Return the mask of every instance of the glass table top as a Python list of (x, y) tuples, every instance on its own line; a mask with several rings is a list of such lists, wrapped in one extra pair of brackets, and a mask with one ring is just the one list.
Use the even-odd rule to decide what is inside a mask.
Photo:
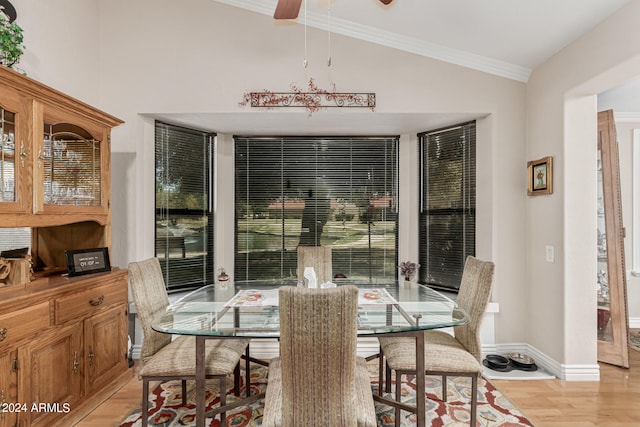
[[(170, 305), (165, 312), (154, 322), (153, 329), (159, 332), (186, 335), (229, 336), (255, 338), (275, 338), (279, 336), (278, 295), (278, 285), (236, 285), (228, 283), (204, 286), (184, 296)], [(439, 292), (423, 285), (416, 285), (409, 287), (400, 287), (396, 284), (384, 285), (358, 285), (359, 293), (358, 316), (358, 336), (451, 327), (468, 322), (468, 314), (451, 299)]]

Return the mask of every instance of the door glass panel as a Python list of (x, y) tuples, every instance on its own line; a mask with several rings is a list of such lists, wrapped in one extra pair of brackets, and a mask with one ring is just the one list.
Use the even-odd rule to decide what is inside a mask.
[(16, 202), (16, 171), (15, 126), (15, 114), (9, 111), (0, 108), (0, 202)]
[(607, 246), (605, 221), (604, 198), (602, 175), (602, 169), (601, 150), (597, 150), (597, 155), (597, 240), (598, 261), (597, 284), (597, 298), (598, 302), (597, 311), (597, 317), (598, 339), (602, 341), (612, 341), (612, 332), (610, 318), (610, 305), (607, 257)]
[(43, 147), (44, 174), (44, 200), (46, 204), (82, 206), (101, 206), (101, 144), (87, 132), (76, 126), (68, 124), (61, 124), (53, 125), (45, 124)]

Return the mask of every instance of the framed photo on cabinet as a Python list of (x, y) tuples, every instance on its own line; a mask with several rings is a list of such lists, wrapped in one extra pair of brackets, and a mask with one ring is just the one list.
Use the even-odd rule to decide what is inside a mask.
[(69, 277), (77, 276), (94, 273), (111, 271), (108, 248), (105, 247), (101, 248), (86, 249), (72, 250), (65, 251)]
[(552, 179), (553, 175), (552, 170), (552, 156), (548, 156), (538, 160), (529, 161), (527, 165), (528, 175), (528, 189), (527, 194), (531, 196), (535, 195), (552, 194), (553, 190), (552, 183)]

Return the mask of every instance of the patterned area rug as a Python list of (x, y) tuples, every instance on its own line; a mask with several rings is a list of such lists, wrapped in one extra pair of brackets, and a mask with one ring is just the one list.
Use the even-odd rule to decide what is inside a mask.
[[(463, 378), (450, 378), (448, 385), (448, 402), (444, 403), (439, 400), (441, 386), (440, 377), (426, 377), (427, 397), (427, 420), (431, 420), (430, 425), (435, 427), (446, 426), (467, 426), (469, 422), (470, 380)], [(189, 382), (187, 406), (181, 405), (181, 387), (179, 381), (171, 381), (158, 386), (150, 394), (150, 405), (149, 426), (175, 427), (194, 425), (195, 413), (194, 394), (193, 382)], [(478, 421), (481, 426), (502, 427), (533, 426), (521, 412), (487, 381), (483, 379), (479, 381), (478, 414)], [(227, 413), (227, 427), (258, 427), (262, 425), (263, 401), (261, 400), (250, 405), (238, 408)], [(262, 392), (266, 387), (266, 367), (256, 366), (252, 368), (251, 379), (252, 394)], [(394, 426), (394, 408), (376, 403), (376, 410), (379, 427)], [(141, 427), (141, 408), (137, 407), (125, 419), (119, 427)], [(403, 401), (415, 401), (415, 381), (403, 385)], [(219, 402), (213, 381), (207, 391), (208, 409), (215, 407)], [(402, 411), (401, 426), (415, 426), (415, 415)], [(369, 363), (372, 379), (372, 389), (377, 392), (377, 361)], [(220, 422), (217, 417), (215, 420), (207, 420), (207, 427), (220, 427)], [(226, 400), (230, 402), (236, 399), (231, 389)]]
[(640, 351), (640, 329), (631, 329), (629, 332), (629, 337), (628, 346), (633, 349), (639, 351)]

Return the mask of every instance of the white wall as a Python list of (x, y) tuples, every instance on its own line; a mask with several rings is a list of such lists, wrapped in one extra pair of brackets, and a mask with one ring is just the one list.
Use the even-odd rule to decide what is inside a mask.
[[(313, 76), (320, 87), (329, 87), (332, 81), (344, 91), (375, 91), (378, 103), (375, 114), (393, 113), (470, 112), (490, 116), (479, 123), (479, 182), (478, 214), (480, 218), (478, 255), (497, 262), (494, 298), (501, 303), (497, 340), (521, 341), (525, 339), (527, 306), (522, 296), (525, 289), (524, 270), (525, 136), (524, 105), (525, 85), (518, 82), (339, 36), (333, 36), (332, 68), (326, 69), (326, 34), (309, 28), (309, 68), (302, 68), (302, 27), (275, 25), (269, 18), (206, 0), (189, 1), (189, 13), (182, 12), (178, 20), (171, 1), (140, 0), (133, 3), (123, 0), (101, 1), (101, 102), (109, 112), (125, 120), (113, 133), (113, 149), (117, 152), (135, 151), (135, 184), (121, 190), (128, 192), (126, 206), (120, 206), (113, 214), (130, 218), (128, 258), (119, 263), (142, 259), (153, 255), (153, 133), (151, 120), (143, 118), (140, 114), (205, 112), (210, 113), (248, 113), (237, 104), (247, 90), (286, 90), (292, 81), (302, 85)], [(233, 229), (231, 203), (217, 203), (217, 230)], [(220, 135), (219, 168), (227, 171), (232, 158), (230, 135)], [(217, 188), (221, 197), (233, 190), (232, 175), (218, 176)], [(400, 234), (414, 240), (400, 242), (401, 250), (415, 252), (417, 232)], [(229, 246), (232, 241), (225, 232), (218, 234), (217, 247)], [(229, 270), (233, 262), (229, 250), (217, 260)], [(408, 149), (401, 152), (403, 165), (417, 164)], [(404, 189), (410, 196), (402, 196), (415, 203), (416, 188)], [(407, 213), (400, 218), (405, 225), (415, 222)], [(415, 136), (405, 136), (401, 145), (415, 142)]]
[[(595, 220), (596, 205), (595, 188), (597, 94), (627, 81), (640, 73), (640, 34), (636, 29), (637, 18), (640, 14), (640, 2), (632, 2), (595, 29), (566, 48), (532, 73), (527, 89), (527, 157), (531, 159), (549, 155), (554, 155), (554, 196), (531, 198), (527, 203), (527, 295), (532, 308), (528, 321), (530, 325), (529, 343), (566, 364), (584, 368), (584, 378), (589, 380), (597, 368), (594, 364), (596, 356), (596, 303), (594, 290), (596, 233)], [(556, 264), (550, 264), (544, 261), (544, 246), (548, 244), (556, 245)], [(581, 373), (576, 369), (575, 378), (579, 379)]]
[(99, 0), (11, 0), (18, 14), (16, 22), (24, 29), (25, 52), (18, 65), (28, 76), (44, 83), (94, 106), (100, 107), (100, 90), (99, 86), (100, 62), (99, 41), (100, 37)]
[[(174, 3), (167, 0), (14, 0), (20, 25), (25, 29), (26, 53), (20, 66), (32, 77), (94, 105), (127, 121), (113, 131), (114, 171), (114, 265), (153, 256), (153, 113), (249, 113), (237, 106), (245, 90), (286, 90), (291, 82), (304, 83), (314, 76), (321, 88), (333, 82), (344, 91), (376, 91), (378, 103), (375, 114), (396, 113), (400, 114), (458, 112), (486, 115), (478, 124), (478, 255), (497, 262), (493, 300), (501, 304), (495, 318), (497, 343), (526, 342), (565, 367), (574, 367), (565, 378), (597, 377), (595, 315), (595, 172), (595, 134), (596, 94), (640, 76), (640, 32), (636, 31), (640, 2), (633, 2), (533, 72), (528, 85), (339, 36), (333, 36), (333, 67), (326, 69), (326, 34), (309, 29), (309, 68), (302, 69), (301, 26), (273, 24), (272, 19), (207, 0), (189, 0), (177, 11)], [(220, 135), (217, 187), (227, 203), (216, 203), (217, 230), (232, 230), (229, 196), (233, 184), (229, 166), (232, 156), (230, 135)], [(554, 155), (554, 195), (526, 197), (525, 161)], [(405, 203), (401, 209), (400, 252), (414, 258), (416, 248), (414, 187), (400, 194)], [(411, 184), (417, 174), (412, 152), (415, 135), (403, 134), (401, 160), (410, 174), (400, 179)], [(629, 281), (630, 312), (637, 317), (640, 298), (637, 281)], [(544, 260), (545, 245), (555, 246), (556, 259), (553, 264)], [(229, 269), (232, 262), (228, 249), (217, 260)], [(229, 244), (230, 235), (218, 232), (218, 248)], [(622, 151), (626, 132), (619, 127)]]

